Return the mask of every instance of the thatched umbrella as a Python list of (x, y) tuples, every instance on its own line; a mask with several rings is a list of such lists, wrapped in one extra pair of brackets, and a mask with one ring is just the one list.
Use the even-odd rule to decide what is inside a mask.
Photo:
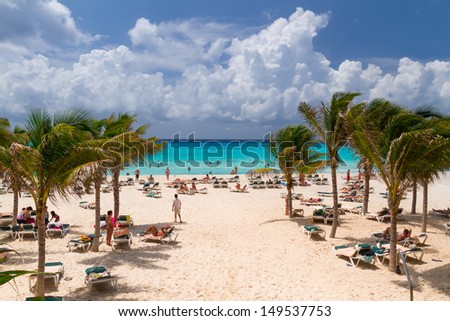
[(246, 174), (247, 179), (254, 179), (258, 177), (258, 176), (262, 178), (264, 177), (271, 178), (282, 175), (282, 171), (278, 169), (274, 168), (258, 168), (260, 169), (256, 169), (248, 171)]

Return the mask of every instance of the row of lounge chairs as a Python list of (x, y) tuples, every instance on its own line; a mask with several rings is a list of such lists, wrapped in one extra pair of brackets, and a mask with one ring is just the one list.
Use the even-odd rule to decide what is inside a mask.
[[(98, 284), (105, 283), (109, 283), (115, 289), (117, 288), (118, 278), (117, 276), (113, 275), (108, 271), (106, 267), (101, 265), (102, 266), (95, 266), (85, 269), (85, 279), (84, 281), (90, 293), (92, 292), (93, 286)], [(61, 279), (64, 274), (64, 266), (63, 262), (46, 262), (45, 265), (45, 279), (52, 281), (55, 288), (57, 289)], [(30, 291), (34, 292), (35, 290), (37, 274), (30, 274), (28, 278)]]
[[(389, 209), (385, 208), (383, 208), (383, 209), (375, 213), (366, 212), (366, 213), (361, 212), (361, 216), (366, 219), (371, 219), (376, 220), (379, 222), (385, 222), (390, 221), (391, 215), (390, 217)], [(403, 208), (399, 208), (397, 215), (397, 220), (405, 220), (406, 216), (403, 212)]]
[[(0, 234), (8, 236), (12, 238), (18, 238), (21, 242), (25, 236), (32, 236), (37, 240), (37, 231), (36, 227), (34, 223), (30, 223), (28, 224), (21, 224), (14, 226), (9, 225), (7, 226), (0, 226)], [(46, 232), (46, 236), (49, 237), (59, 234), (63, 236), (67, 234), (70, 228), (70, 224), (51, 223), (52, 222), (47, 225)]]
[[(177, 241), (178, 233), (174, 231), (174, 226), (169, 227), (163, 234), (155, 236), (149, 233), (141, 232), (137, 234), (138, 239), (143, 242), (154, 241), (159, 242), (164, 245), (170, 244)], [(133, 234), (126, 227), (122, 227), (114, 230), (113, 235), (111, 242), (112, 249), (116, 250), (117, 246), (124, 244), (130, 247), (132, 244), (133, 238)], [(69, 240), (67, 246), (70, 252), (79, 249), (85, 252), (89, 251), (92, 246), (95, 235), (93, 234), (86, 235), (81, 235), (77, 238)], [(102, 243), (104, 239), (104, 234), (101, 234), (100, 237), (99, 242)]]
[[(382, 265), (389, 257), (390, 251), (389, 253), (390, 242), (380, 242), (375, 245), (373, 245), (366, 243), (362, 243), (354, 245), (344, 245), (336, 246), (332, 248), (333, 253), (338, 257), (343, 257), (349, 260), (349, 265), (353, 267), (357, 267), (361, 261), (370, 264), (374, 264), (378, 261)], [(415, 246), (408, 247), (398, 244), (396, 245), (397, 251), (401, 251), (406, 257), (410, 256), (420, 261), (422, 260), (424, 253), (423, 248)]]

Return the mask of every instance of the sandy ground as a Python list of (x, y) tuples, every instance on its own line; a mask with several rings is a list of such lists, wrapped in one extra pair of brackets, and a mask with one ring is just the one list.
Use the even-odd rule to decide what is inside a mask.
[[(372, 233), (384, 230), (388, 224), (365, 219), (356, 214), (344, 214), (335, 239), (327, 238), (332, 226), (318, 223), (327, 233), (326, 241), (316, 237), (310, 241), (302, 234), (300, 226), (308, 223), (313, 210), (294, 201), (294, 207), (305, 209), (305, 218), (288, 219), (284, 214), (284, 200), (279, 196), (286, 189), (251, 189), (249, 193), (232, 193), (224, 188), (217, 189), (207, 184), (209, 194), (181, 195), (183, 224), (176, 223), (177, 244), (166, 245), (150, 242), (142, 242), (135, 238), (131, 248), (122, 245), (115, 252), (103, 242), (98, 253), (68, 252), (67, 241), (93, 231), (94, 210), (79, 208), (79, 200), (93, 201), (95, 196), (89, 195), (49, 205), (49, 210), (54, 210), (61, 215), (63, 223), (71, 223), (71, 231), (64, 237), (47, 238), (47, 261), (63, 261), (65, 266), (65, 272), (58, 289), (48, 283), (47, 294), (63, 296), (65, 300), (245, 300), (409, 300), (409, 287), (404, 273), (397, 275), (381, 264), (369, 265), (363, 263), (356, 267), (350, 267), (347, 260), (335, 256), (330, 250), (336, 245), (370, 242)], [(450, 235), (446, 234), (443, 226), (449, 219), (430, 214), (427, 242), (423, 261), (408, 259), (408, 266), (414, 285), (414, 300), (450, 300), (450, 248), (448, 244)], [(174, 189), (162, 187), (163, 198), (157, 199), (146, 197), (134, 185), (121, 188), (121, 214), (130, 214), (136, 224), (130, 229), (133, 234), (144, 230), (150, 225), (174, 224), (171, 209)], [(23, 255), (24, 264), (17, 255), (12, 255), (0, 266), (0, 270), (19, 269), (35, 270), (37, 266), (37, 241), (30, 236), (22, 241), (3, 238), (0, 242), (7, 242)], [(84, 269), (94, 265), (105, 265), (119, 278), (117, 292), (106, 285), (98, 285), (91, 294), (84, 283)], [(450, 179), (448, 175), (430, 186), (429, 208), (445, 208), (449, 206)], [(16, 279), (19, 294), (8, 283), (1, 287), (0, 300), (22, 300), (31, 294), (28, 289), (28, 278), (24, 276)], [(369, 211), (377, 211), (386, 205), (386, 200), (378, 194), (385, 191), (382, 182), (371, 180), (376, 192), (371, 195)], [(331, 191), (331, 186), (296, 187), (294, 192), (313, 197), (320, 191)], [(399, 222), (399, 230), (406, 226), (420, 232), (421, 215), (408, 215), (407, 221)], [(7, 212), (12, 210), (12, 194), (0, 195), (1, 211)], [(113, 207), (112, 193), (103, 193), (102, 198), (102, 214)], [(20, 198), (19, 207), (33, 205), (31, 198)], [(411, 195), (401, 203), (407, 212), (411, 208)], [(421, 189), (419, 189), (418, 210), (421, 211)], [(161, 184), (166, 182), (165, 177), (156, 177)], [(245, 175), (240, 175), (242, 184), (246, 183)], [(343, 203), (349, 206), (358, 205), (354, 203)], [(339, 186), (345, 182), (340, 177)]]

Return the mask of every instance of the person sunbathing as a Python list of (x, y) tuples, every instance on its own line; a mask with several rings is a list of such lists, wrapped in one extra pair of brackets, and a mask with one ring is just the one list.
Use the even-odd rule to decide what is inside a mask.
[(178, 190), (177, 191), (178, 193), (182, 193), (189, 192), (189, 189), (187, 185), (183, 183), (182, 182)]
[(152, 225), (143, 233), (146, 234), (150, 234), (154, 236), (163, 236), (167, 233), (166, 232), (172, 227), (168, 225), (162, 227), (160, 232), (159, 230), (158, 232), (158, 228), (156, 226)]
[(397, 241), (402, 241), (406, 239), (411, 237), (411, 230), (405, 229), (404, 229), (402, 233), (397, 235)]

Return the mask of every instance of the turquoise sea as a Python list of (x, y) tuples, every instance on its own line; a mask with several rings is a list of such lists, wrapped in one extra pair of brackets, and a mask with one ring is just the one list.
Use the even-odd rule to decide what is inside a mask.
[[(278, 168), (277, 159), (270, 153), (268, 141), (248, 140), (197, 140), (193, 141), (171, 140), (167, 140), (165, 149), (153, 155), (152, 154), (146, 155), (145, 160), (139, 164), (131, 164), (124, 169), (121, 173), (123, 175), (132, 175), (138, 167), (142, 176), (153, 175), (163, 175), (168, 166), (172, 175), (204, 175), (208, 174), (219, 175), (230, 174), (232, 170), (236, 167), (238, 168), (238, 174), (245, 174), (250, 170), (267, 167)], [(338, 152), (344, 162), (339, 168), (339, 172), (345, 172), (349, 169), (356, 170), (359, 159), (349, 147), (344, 147)], [(325, 150), (324, 145), (318, 145), (319, 151), (324, 152)], [(329, 171), (326, 167), (322, 172)]]

